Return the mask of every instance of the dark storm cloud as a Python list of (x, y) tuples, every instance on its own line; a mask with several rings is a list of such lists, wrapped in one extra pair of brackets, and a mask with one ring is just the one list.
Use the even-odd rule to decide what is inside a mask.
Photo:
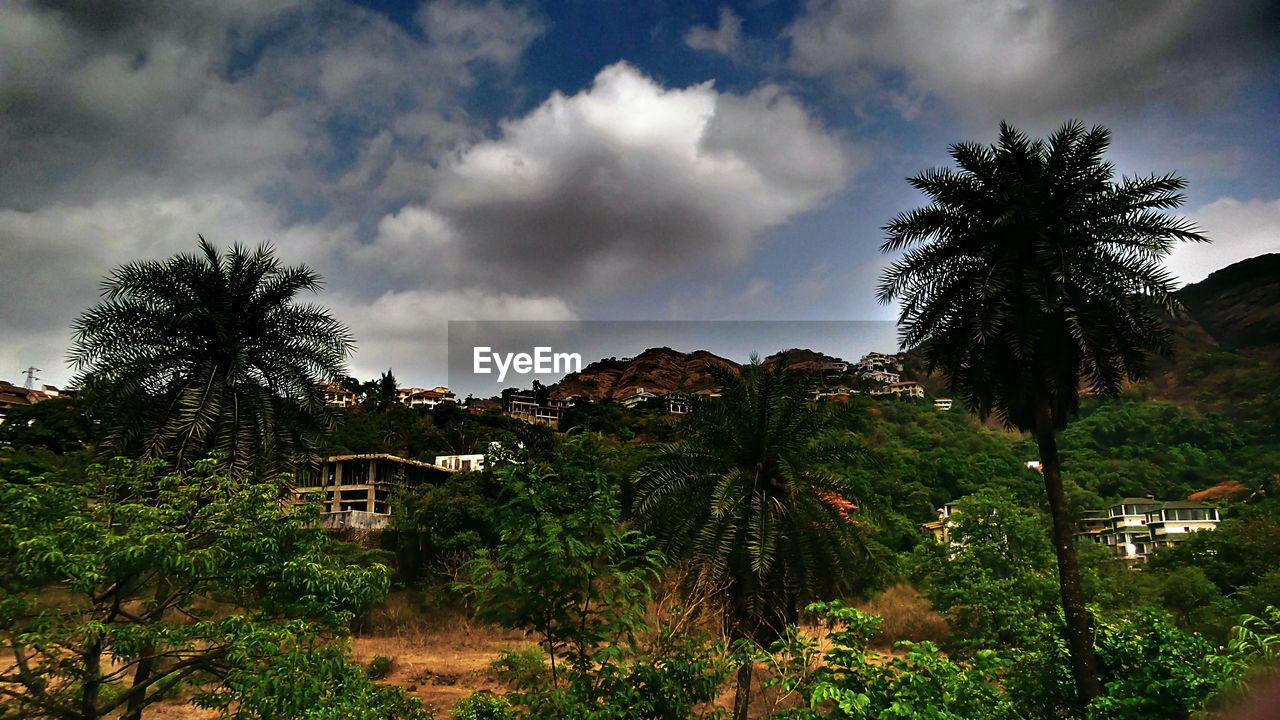
[[(887, 3), (864, 0), (811, 0), (788, 32), (792, 46), (791, 66), (804, 73), (826, 77), (852, 93), (870, 93), (892, 73), (905, 73), (907, 84), (893, 92), (917, 99), (934, 95), (965, 115), (982, 119), (1005, 117), (1021, 122), (1058, 119), (1095, 109), (1136, 110), (1157, 101), (1203, 110), (1224, 99), (1248, 74), (1274, 68), (1280, 49), (1280, 4), (1247, 0), (1204, 2), (1153, 0), (1114, 2), (1104, 0), (1032, 2), (998, 0), (962, 3), (911, 1)], [(919, 103), (903, 102), (903, 107), (919, 110)]]

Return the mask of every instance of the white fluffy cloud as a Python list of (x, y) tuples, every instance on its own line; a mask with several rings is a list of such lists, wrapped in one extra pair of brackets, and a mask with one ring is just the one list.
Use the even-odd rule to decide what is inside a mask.
[(1182, 244), (1172, 252), (1165, 265), (1183, 282), (1190, 283), (1204, 279), (1210, 273), (1238, 261), (1263, 254), (1280, 252), (1280, 199), (1266, 200), (1262, 199), (1240, 200), (1230, 197), (1223, 197), (1198, 209), (1191, 218), (1212, 242), (1208, 244)]
[(1156, 100), (1205, 106), (1222, 98), (1244, 74), (1256, 68), (1247, 60), (1274, 52), (1274, 18), (1264, 2), (1199, 3), (1140, 0), (1134, 2), (997, 0), (959, 3), (936, 0), (809, 0), (803, 13), (787, 31), (792, 46), (791, 65), (802, 73), (829, 77), (848, 92), (870, 93), (895, 72), (905, 75), (905, 84), (885, 98), (907, 114), (919, 108), (919, 99), (927, 93), (940, 98), (963, 113), (983, 119), (1005, 117), (1021, 122), (1062, 119), (1089, 109)]
[(380, 223), (378, 239), (361, 257), (394, 270), (442, 282), (480, 283), (524, 293), (553, 291), (569, 297), (628, 289), (682, 271), (724, 267), (747, 258), (761, 232), (820, 205), (841, 188), (853, 169), (843, 146), (794, 98), (770, 85), (744, 96), (717, 92), (709, 82), (681, 89), (667, 89), (622, 62), (602, 70), (591, 87), (571, 97), (556, 93), (526, 116), (503, 123), (499, 139), (473, 145), (442, 170), (430, 203), (405, 209)]

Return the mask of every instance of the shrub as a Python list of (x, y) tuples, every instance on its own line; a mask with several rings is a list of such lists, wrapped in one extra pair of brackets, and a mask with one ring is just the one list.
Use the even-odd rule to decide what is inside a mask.
[(371, 679), (381, 679), (385, 677), (389, 674), (395, 663), (395, 659), (384, 655), (375, 655), (369, 662), (366, 667), (366, 674)]
[(543, 677), (546, 672), (545, 656), (538, 647), (530, 645), (518, 650), (501, 649), (498, 657), (490, 663), (490, 668), (501, 682), (516, 687), (529, 686)]
[(514, 713), (510, 704), (504, 697), (498, 696), (486, 690), (480, 690), (457, 702), (450, 711), (450, 719), (455, 720), (510, 720), (515, 717)]

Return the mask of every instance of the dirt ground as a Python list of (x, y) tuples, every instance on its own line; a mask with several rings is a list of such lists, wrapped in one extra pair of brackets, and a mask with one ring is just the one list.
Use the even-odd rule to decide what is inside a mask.
[[(460, 699), (478, 690), (505, 692), (488, 668), (502, 649), (516, 650), (534, 644), (524, 633), (483, 625), (460, 610), (425, 609), (421, 595), (408, 591), (394, 592), (385, 605), (373, 611), (350, 641), (354, 660), (364, 666), (378, 655), (394, 659), (390, 671), (380, 682), (401, 687), (437, 713), (439, 720), (447, 720), (449, 709)], [(912, 588), (901, 586), (892, 588), (874, 600), (858, 604), (861, 608), (886, 617), (886, 634), (892, 639), (932, 639), (942, 619), (930, 613)], [(156, 720), (210, 720), (217, 715), (176, 701), (152, 707), (147, 716)], [(756, 668), (751, 717), (762, 717), (789, 700), (777, 698), (774, 690), (762, 690), (764, 667)], [(715, 706), (727, 710), (732, 708), (733, 676), (729, 676)], [(819, 639), (819, 651), (830, 649), (824, 627), (805, 627), (806, 633)]]

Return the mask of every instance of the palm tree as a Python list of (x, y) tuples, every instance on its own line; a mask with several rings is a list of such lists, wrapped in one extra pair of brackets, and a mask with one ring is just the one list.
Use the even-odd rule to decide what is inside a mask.
[(886, 227), (885, 252), (906, 251), (884, 273), (877, 295), (882, 304), (900, 299), (900, 338), (903, 348), (919, 347), (929, 369), (941, 371), (953, 391), (983, 418), (993, 413), (1007, 426), (1032, 434), (1037, 442), (1051, 514), (1069, 646), (1079, 702), (1084, 708), (1100, 690), (1060, 471), (1055, 435), (1078, 409), (1081, 390), (1106, 398), (1146, 374), (1149, 354), (1171, 352), (1171, 338), (1161, 315), (1178, 311), (1173, 279), (1159, 262), (1178, 241), (1206, 241), (1186, 220), (1165, 213), (1182, 204), (1185, 180), (1174, 175), (1114, 179), (1114, 166), (1102, 158), (1110, 143), (1109, 130), (1070, 121), (1046, 140), (1033, 139), (1003, 122), (997, 145), (956, 144), (949, 153), (960, 169), (932, 169), (908, 180), (932, 199), (930, 206), (897, 215)]
[(343, 362), (354, 346), (350, 331), (318, 306), (293, 302), (296, 294), (321, 288), (321, 277), (305, 266), (284, 267), (267, 244), (252, 250), (236, 244), (224, 255), (200, 236), (199, 254), (180, 254), (163, 261), (139, 261), (116, 268), (102, 283), (102, 301), (82, 314), (73, 324), (74, 342), (68, 362), (79, 372), (74, 382), (96, 399), (106, 425), (105, 449), (166, 459), (182, 467), (216, 451), (232, 469), (265, 471), (293, 464), (313, 448), (311, 434), (332, 418), (318, 383), (337, 383), (345, 376)]
[[(828, 436), (823, 416), (808, 403), (813, 384), (802, 375), (788, 370), (785, 356), (769, 369), (755, 358), (737, 374), (722, 366), (712, 370), (713, 381), (723, 389), (720, 400), (691, 399), (682, 442), (663, 446), (637, 471), (637, 513), (646, 527), (660, 537), (668, 555), (689, 562), (695, 569), (688, 585), (724, 589), (726, 629), (732, 639), (746, 639), (767, 645), (795, 620), (802, 602), (848, 590), (850, 571), (867, 558), (866, 526), (852, 520), (844, 479), (823, 468), (856, 459), (855, 451)], [(738, 671), (734, 719), (744, 719), (750, 698), (752, 664), (746, 661)]]

